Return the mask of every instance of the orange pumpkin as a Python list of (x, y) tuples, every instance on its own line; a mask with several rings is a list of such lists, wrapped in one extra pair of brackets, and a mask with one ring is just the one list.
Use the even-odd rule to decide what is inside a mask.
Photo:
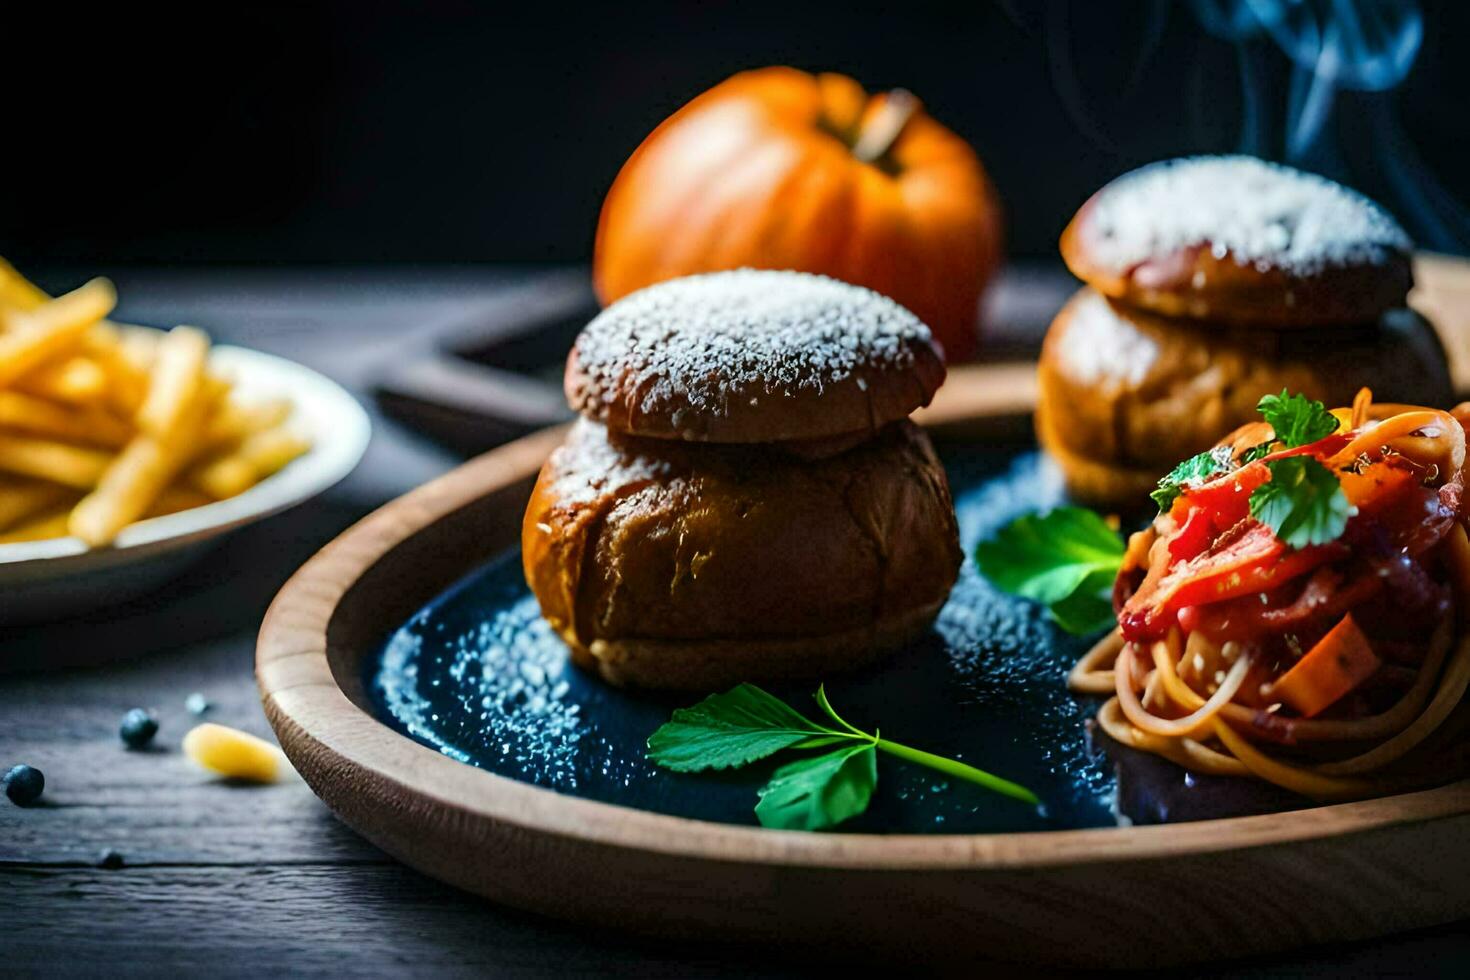
[(951, 360), (964, 360), (976, 352), (979, 298), (1001, 259), (1001, 228), (998, 201), (976, 154), (963, 140), (924, 113), (915, 98), (902, 90), (870, 97), (855, 80), (836, 74), (811, 75), (791, 68), (775, 67), (741, 73), (705, 92), (667, 119), (641, 144), (621, 170), (604, 203), (594, 244), (594, 282), (603, 304), (647, 285), (683, 275), (745, 266), (821, 273), (882, 292), (911, 309), (933, 328)]

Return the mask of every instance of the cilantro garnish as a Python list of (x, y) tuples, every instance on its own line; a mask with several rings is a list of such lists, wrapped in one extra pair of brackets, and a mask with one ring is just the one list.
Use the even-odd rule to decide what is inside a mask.
[(1251, 515), (1271, 528), (1278, 539), (1293, 549), (1332, 542), (1342, 534), (1351, 513), (1351, 507), (1337, 476), (1319, 461), (1309, 456), (1293, 456), (1266, 462), (1272, 478), (1252, 491), (1248, 503)]
[(1030, 804), (1041, 802), (1030, 790), (966, 764), (882, 739), (877, 732), (866, 733), (845, 722), (834, 710), (821, 686), (814, 698), (832, 724), (814, 722), (754, 684), (742, 684), (724, 693), (713, 695), (691, 707), (680, 709), (648, 739), (648, 758), (660, 766), (682, 772), (741, 767), (784, 750), (831, 749), (821, 754), (803, 757), (781, 766), (760, 793), (755, 813), (762, 826), (783, 829), (817, 830), (830, 827), (865, 811), (877, 784), (876, 753), (882, 751)]
[(1267, 423), (1272, 426), (1276, 441), (1281, 442), (1287, 449), (1308, 445), (1333, 433), (1339, 426), (1339, 420), (1328, 411), (1322, 402), (1310, 400), (1303, 394), (1290, 395), (1284, 387), (1280, 394), (1263, 396), (1256, 407)]
[(1219, 446), (1193, 456), (1180, 463), (1168, 474), (1159, 481), (1158, 486), (1150, 495), (1162, 511), (1168, 511), (1177, 498), (1190, 487), (1204, 482), (1213, 477), (1230, 471), (1235, 468), (1232, 460), (1230, 446)]
[(1110, 597), (1111, 587), (1121, 566), (1125, 548), (1121, 536), (1093, 511), (1075, 507), (1059, 507), (1044, 515), (1025, 515), (1011, 522), (977, 547), (976, 560), (981, 571), (999, 590), (1046, 604), (1056, 622), (1070, 633), (1089, 633), (1115, 624)]

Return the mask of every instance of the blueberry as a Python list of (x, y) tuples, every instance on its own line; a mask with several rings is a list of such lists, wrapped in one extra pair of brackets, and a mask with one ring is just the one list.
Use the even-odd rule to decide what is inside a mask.
[(30, 766), (22, 764), (14, 766), (0, 780), (7, 797), (18, 806), (27, 806), (37, 801), (44, 790), (45, 780), (41, 771)]
[(103, 869), (114, 870), (124, 867), (124, 857), (120, 852), (112, 848), (106, 848), (99, 853), (96, 862), (96, 866)]
[(151, 742), (158, 730), (158, 722), (147, 710), (135, 708), (128, 711), (123, 717), (118, 734), (129, 749), (139, 749), (145, 747)]

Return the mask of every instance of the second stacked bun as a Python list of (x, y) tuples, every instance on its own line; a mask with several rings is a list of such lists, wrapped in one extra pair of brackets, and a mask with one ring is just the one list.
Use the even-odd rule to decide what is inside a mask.
[(907, 416), (929, 402), (945, 375), (941, 354), (923, 323), (896, 303), (866, 289), (802, 273), (742, 270), (677, 279), (646, 288), (611, 305), (582, 332), (567, 363), (565, 393), (581, 417), (541, 471), (522, 526), (525, 574), (547, 620), (567, 642), (574, 661), (616, 684), (652, 688), (713, 689), (740, 682), (819, 675), (864, 664), (928, 628), (954, 583), (962, 557), (947, 480), (927, 438)]
[(1359, 387), (1371, 387), (1377, 401), (1449, 404), (1453, 393), (1444, 351), (1431, 325), (1405, 305), (1412, 282), (1409, 239), (1393, 219), (1369, 199), (1324, 178), (1247, 157), (1201, 157), (1167, 161), (1124, 175), (1101, 189), (1084, 205), (1062, 235), (1061, 252), (1071, 271), (1086, 283), (1056, 316), (1044, 344), (1039, 373), (1038, 438), (1061, 468), (1071, 496), (1094, 505), (1134, 507), (1177, 461), (1210, 448), (1223, 434), (1254, 418), (1259, 397), (1287, 389), (1330, 404), (1349, 404)]

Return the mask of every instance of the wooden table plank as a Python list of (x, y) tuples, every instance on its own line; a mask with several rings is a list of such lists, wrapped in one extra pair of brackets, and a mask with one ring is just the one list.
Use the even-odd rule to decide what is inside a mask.
[(333, 864), (238, 867), (175, 866), (111, 872), (91, 869), (0, 868), (0, 916), (7, 924), (0, 973), (36, 965), (88, 976), (139, 973), (207, 971), (209, 975), (304, 976), (381, 975), (401, 972), (415, 975), (604, 976), (634, 969), (643, 977), (747, 976), (778, 977), (810, 974), (785, 957), (719, 947), (672, 945), (653, 948), (494, 908), (396, 865)]

